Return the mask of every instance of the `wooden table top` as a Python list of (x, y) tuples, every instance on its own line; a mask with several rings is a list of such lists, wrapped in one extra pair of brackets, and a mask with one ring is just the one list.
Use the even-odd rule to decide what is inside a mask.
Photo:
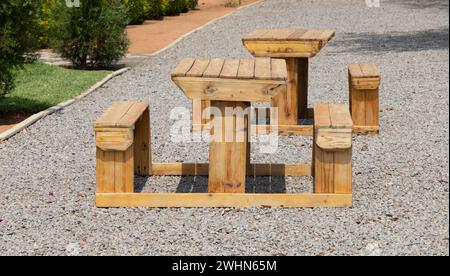
[(269, 101), (282, 90), (286, 89), (287, 69), (285, 60), (280, 59), (202, 59), (184, 58), (171, 73), (172, 80), (179, 86), (188, 97), (206, 100), (229, 101), (242, 101), (246, 102), (257, 101)]
[(246, 36), (242, 39), (245, 46), (254, 56), (261, 57), (305, 57), (309, 58), (315, 56), (335, 35), (335, 30), (301, 29), (258, 29)]
[(202, 59), (184, 58), (171, 73), (172, 78), (179, 77), (213, 78), (228, 79), (241, 79), (274, 80), (283, 81), (287, 79), (287, 71), (285, 61), (280, 59), (221, 59), (217, 58), (213, 59)]

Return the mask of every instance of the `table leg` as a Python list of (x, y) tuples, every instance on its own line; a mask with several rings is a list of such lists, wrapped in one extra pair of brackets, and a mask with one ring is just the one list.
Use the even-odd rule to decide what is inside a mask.
[(297, 74), (298, 107), (298, 119), (308, 119), (308, 88), (309, 62), (308, 58), (297, 58), (297, 70), (298, 76)]
[[(249, 144), (248, 141), (248, 115), (242, 112), (249, 106), (249, 103), (239, 102), (230, 102), (212, 101), (210, 106), (218, 108), (221, 112), (221, 115), (215, 114), (212, 123), (212, 140), (210, 144), (208, 189), (210, 193), (245, 193), (245, 184), (248, 161)], [(232, 114), (230, 113), (230, 109), (226, 112), (227, 107), (231, 108)], [(217, 131), (220, 126), (221, 131)]]
[(272, 101), (272, 107), (279, 107), (278, 114), (278, 125), (296, 125), (298, 118), (298, 108), (297, 104), (298, 100), (298, 70), (299, 68), (298, 63), (298, 59), (294, 58), (286, 58), (287, 69), (288, 73), (288, 80), (287, 91), (274, 98)]

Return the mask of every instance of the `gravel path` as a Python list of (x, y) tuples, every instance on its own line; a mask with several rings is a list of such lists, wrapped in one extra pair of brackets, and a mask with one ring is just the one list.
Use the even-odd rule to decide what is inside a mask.
[[(449, 255), (449, 119), (448, 1), (382, 1), (380, 8), (367, 8), (364, 0), (318, 1), (277, 0), (269, 1), (238, 12), (190, 36), (169, 50), (151, 59), (146, 65), (136, 68), (112, 81), (82, 101), (44, 119), (0, 146), (0, 254), (62, 254), (196, 254), (222, 254), (357, 255), (370, 254), (397, 255), (430, 254)], [(372, 61), (378, 63), (383, 76), (381, 92), (381, 135), (354, 137), (354, 207), (349, 209), (293, 209), (271, 208), (223, 209), (155, 209), (141, 208), (119, 209), (98, 209), (94, 207), (95, 173), (95, 154), (92, 123), (113, 100), (149, 99), (152, 103), (153, 148), (155, 161), (206, 161), (205, 144), (193, 143), (184, 145), (171, 143), (168, 135), (171, 125), (168, 110), (178, 106), (190, 107), (189, 102), (170, 80), (169, 71), (183, 56), (248, 57), (239, 38), (258, 27), (336, 28), (338, 32), (333, 42), (311, 61), (311, 102), (321, 101), (338, 102), (347, 101), (347, 65), (353, 62)], [(307, 162), (311, 155), (309, 138), (283, 138), (276, 154), (271, 156), (253, 155), (252, 159), (261, 162)], [(144, 191), (202, 191), (207, 183), (205, 178), (154, 177), (148, 180), (138, 179), (138, 184)], [(298, 178), (262, 180), (256, 191), (301, 191), (311, 189), (311, 179)]]

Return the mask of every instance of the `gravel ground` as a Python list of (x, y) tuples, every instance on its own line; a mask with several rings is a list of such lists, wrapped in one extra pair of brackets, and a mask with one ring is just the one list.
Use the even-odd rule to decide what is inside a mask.
[[(238, 12), (188, 37), (169, 50), (153, 58), (147, 63), (113, 80), (90, 96), (62, 111), (45, 118), (0, 146), (0, 255), (24, 254), (51, 255), (78, 254), (183, 255), (225, 254), (350, 255), (449, 255), (449, 119), (448, 1), (382, 1), (380, 8), (367, 8), (364, 0), (322, 1), (270, 0)], [(155, 161), (207, 161), (206, 145), (201, 143), (179, 144), (172, 143), (168, 134), (172, 123), (168, 110), (179, 106), (190, 107), (189, 102), (170, 80), (169, 71), (184, 56), (207, 57), (249, 57), (239, 41), (242, 36), (258, 27), (337, 28), (337, 36), (319, 55), (311, 60), (310, 86), (311, 101), (347, 102), (347, 64), (354, 62), (377, 62), (383, 75), (381, 91), (381, 135), (354, 137), (354, 207), (349, 209), (291, 208), (199, 209), (181, 208), (156, 209), (140, 208), (118, 209), (99, 209), (94, 207), (95, 173), (95, 154), (92, 123), (113, 100), (149, 99), (152, 103), (153, 148)], [(276, 154), (265, 156), (255, 150), (252, 159), (259, 162), (305, 162), (311, 157), (310, 138), (282, 138)], [(149, 179), (137, 179), (139, 189), (146, 191), (202, 191), (207, 183), (205, 178), (156, 177)], [(259, 179), (257, 191), (306, 191), (311, 189), (311, 179), (304, 178)], [(254, 182), (250, 182), (250, 189), (255, 189)]]

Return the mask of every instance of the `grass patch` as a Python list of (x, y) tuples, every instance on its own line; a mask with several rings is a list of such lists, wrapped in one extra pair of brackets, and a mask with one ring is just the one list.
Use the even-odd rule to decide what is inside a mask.
[(11, 93), (0, 99), (0, 113), (8, 114), (9, 113), (36, 113), (70, 99), (82, 93), (97, 82), (107, 76), (112, 71), (87, 71), (63, 68), (44, 64), (39, 62), (25, 65), (24, 69), (17, 72), (16, 87)]

